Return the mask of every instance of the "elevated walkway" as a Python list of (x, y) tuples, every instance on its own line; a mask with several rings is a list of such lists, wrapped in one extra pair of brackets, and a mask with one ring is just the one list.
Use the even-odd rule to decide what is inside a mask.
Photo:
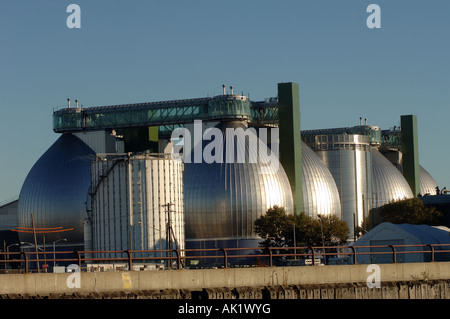
[(278, 123), (278, 105), (275, 97), (263, 102), (251, 102), (246, 96), (229, 94), (212, 97), (153, 102), (93, 107), (68, 107), (53, 111), (53, 130), (57, 133), (84, 131), (90, 131), (148, 126), (159, 126), (182, 125), (198, 120), (213, 120), (236, 119), (246, 120), (256, 125), (274, 125)]

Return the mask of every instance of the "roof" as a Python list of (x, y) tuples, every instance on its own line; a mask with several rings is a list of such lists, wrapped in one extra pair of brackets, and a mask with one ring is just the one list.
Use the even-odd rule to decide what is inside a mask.
[(377, 226), (360, 238), (354, 245), (370, 245), (370, 241), (375, 239), (378, 240), (386, 240), (402, 238), (406, 241), (405, 244), (446, 244), (450, 244), (450, 232), (445, 229), (447, 228), (424, 225), (400, 224), (394, 224), (386, 222)]
[(427, 225), (400, 224), (401, 225), (395, 225), (403, 230), (408, 232), (420, 240), (424, 243), (429, 244), (444, 244), (450, 243), (450, 232), (446, 231), (439, 228)]

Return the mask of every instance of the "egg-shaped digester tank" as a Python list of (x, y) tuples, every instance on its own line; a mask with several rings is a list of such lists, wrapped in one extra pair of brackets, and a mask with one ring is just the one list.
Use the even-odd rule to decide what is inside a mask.
[(393, 164), (383, 155), (377, 149), (372, 149), (372, 172), (373, 208), (380, 207), (390, 202), (414, 197), (413, 194), (408, 183), (402, 174), (394, 164)]
[(420, 165), (419, 164), (420, 184), (420, 193), (423, 195), (436, 195), (437, 193), (437, 189), (438, 185), (436, 181), (426, 169)]
[[(222, 159), (222, 163), (218, 162), (207, 163), (204, 159), (199, 163), (189, 163), (185, 162), (184, 182), (186, 247), (193, 248), (257, 247), (261, 239), (254, 233), (254, 224), (255, 220), (265, 214), (269, 208), (277, 205), (285, 208), (287, 214), (293, 214), (293, 201), (291, 189), (287, 176), (277, 157), (268, 159), (269, 150), (266, 145), (260, 143), (254, 130), (248, 129), (245, 123), (240, 121), (220, 122), (215, 128), (220, 129), (223, 154), (217, 155)], [(249, 136), (245, 140), (245, 144), (241, 144), (228, 133), (243, 131)], [(201, 150), (205, 151), (211, 141), (202, 141)], [(242, 162), (239, 158), (244, 148), (248, 158)], [(250, 154), (257, 154), (255, 163), (250, 160)], [(274, 167), (270, 167), (270, 160), (277, 161), (272, 163)], [(264, 150), (258, 152), (258, 148), (263, 146)]]
[(302, 143), (302, 182), (304, 211), (306, 215), (316, 218), (320, 215), (335, 215), (340, 218), (341, 216), (341, 205), (339, 192), (333, 177), (329, 170), (313, 150), (308, 147), (303, 141)]
[[(32, 229), (32, 215), (34, 220), (35, 229), (47, 228), (46, 233), (37, 233), (38, 246), (43, 245), (44, 237), (46, 245), (50, 245), (56, 241), (72, 246), (82, 246), (84, 242), (83, 234), (84, 230), (83, 224), (86, 211), (86, 204), (90, 182), (90, 163), (95, 157), (93, 150), (77, 137), (69, 133), (60, 136), (50, 148), (42, 155), (29, 172), (22, 186), (19, 197), (18, 210), (18, 227)], [(33, 233), (19, 232), (21, 242), (34, 243)]]

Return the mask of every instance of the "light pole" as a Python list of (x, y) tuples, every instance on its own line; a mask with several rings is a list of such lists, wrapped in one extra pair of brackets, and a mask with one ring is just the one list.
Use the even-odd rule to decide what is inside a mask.
[(6, 258), (10, 259), (9, 258), (9, 248), (13, 246), (19, 246), (19, 244), (17, 243), (13, 244), (12, 244), (6, 247), (6, 253), (7, 253), (5, 257), (5, 272), (7, 268), (6, 265)]
[(322, 222), (322, 215), (320, 214), (316, 215), (318, 216), (320, 223), (321, 231), (322, 241), (322, 245), (325, 246), (324, 241), (324, 236)]
[[(321, 233), (322, 239), (323, 253), (325, 253), (325, 249), (324, 236), (323, 230), (322, 219), (323, 215), (322, 214), (318, 214), (319, 219), (320, 221)], [(322, 256), (322, 258), (325, 262), (325, 256)]]
[(34, 246), (35, 247), (36, 255), (37, 269), (39, 274), (39, 265), (38, 250), (39, 250), (43, 251), (44, 250), (36, 245), (38, 244), (34, 244), (29, 242), (25, 242), (21, 241), (20, 244), (21, 245), (27, 244), (31, 246)]
[(34, 246), (38, 249), (37, 250), (45, 251), (40, 247), (38, 247), (34, 244), (29, 242), (22, 242), (24, 241), (20, 242), (20, 245), (28, 244), (29, 245)]
[(54, 268), (55, 266), (56, 261), (55, 258), (56, 260), (55, 248), (55, 244), (60, 241), (66, 241), (68, 240), (64, 238), (62, 239), (57, 240), (52, 243), (53, 247), (54, 257), (53, 263), (54, 261)]
[(293, 228), (294, 244), (294, 260), (297, 260), (296, 249), (296, 235), (295, 224), (295, 220), (293, 224)]
[(9, 247), (16, 246), (20, 245), (17, 243), (14, 244), (12, 244), (6, 247), (6, 251), (8, 254), (9, 250)]

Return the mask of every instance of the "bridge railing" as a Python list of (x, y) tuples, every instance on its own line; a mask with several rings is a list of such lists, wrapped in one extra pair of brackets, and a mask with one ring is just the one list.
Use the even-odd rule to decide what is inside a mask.
[(190, 249), (158, 250), (128, 250), (106, 251), (46, 251), (0, 252), (0, 273), (48, 272), (52, 267), (54, 272), (58, 269), (57, 266), (77, 265), (80, 271), (138, 270), (153, 269), (178, 269), (211, 268), (246, 267), (302, 266), (352, 264), (428, 262), (450, 261), (450, 244), (422, 244), (418, 245), (335, 246), (306, 247), (260, 247), (238, 248)]

